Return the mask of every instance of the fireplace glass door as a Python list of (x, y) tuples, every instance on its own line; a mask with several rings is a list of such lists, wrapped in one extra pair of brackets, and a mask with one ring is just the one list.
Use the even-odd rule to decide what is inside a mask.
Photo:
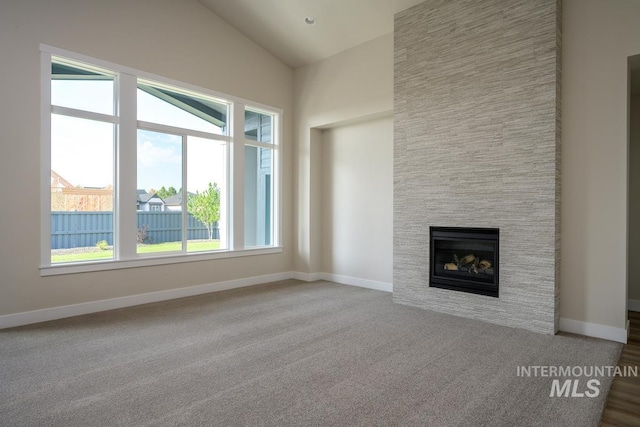
[(499, 235), (498, 229), (476, 228), (442, 227), (430, 227), (430, 286), (445, 289), (498, 297)]

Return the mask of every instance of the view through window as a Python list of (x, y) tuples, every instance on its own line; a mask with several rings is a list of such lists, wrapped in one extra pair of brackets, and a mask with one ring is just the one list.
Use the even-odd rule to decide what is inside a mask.
[[(275, 245), (277, 145), (276, 140), (277, 113), (247, 106), (243, 117), (244, 137), (239, 140), (244, 159), (244, 212), (234, 212), (229, 200), (230, 184), (230, 111), (233, 103), (201, 93), (141, 78), (136, 79), (135, 108), (124, 109), (119, 103), (133, 98), (122, 92), (117, 71), (62, 57), (51, 55), (50, 177), (50, 264), (120, 260), (118, 245), (135, 244), (134, 256), (143, 258), (158, 255), (185, 254), (270, 246)], [(117, 184), (128, 177), (135, 179), (136, 236), (122, 235), (117, 218), (135, 214), (119, 208)], [(136, 141), (129, 141), (119, 133), (119, 111), (136, 111)], [(135, 171), (118, 162), (118, 149), (123, 144), (135, 144)], [(244, 242), (233, 242), (229, 218), (244, 224)]]

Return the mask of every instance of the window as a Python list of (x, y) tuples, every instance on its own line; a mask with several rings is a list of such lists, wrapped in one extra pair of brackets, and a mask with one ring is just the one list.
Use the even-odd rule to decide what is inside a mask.
[[(42, 191), (45, 208), (42, 213), (42, 274), (57, 274), (163, 263), (261, 253), (278, 250), (278, 206), (280, 111), (228, 96), (224, 96), (111, 64), (43, 46), (43, 170)], [(244, 186), (233, 186), (233, 176), (244, 176)], [(231, 129), (244, 129), (244, 133), (233, 137)], [(245, 210), (235, 208), (233, 201)]]
[(273, 168), (273, 126), (274, 118), (272, 114), (245, 109), (245, 246), (249, 247), (258, 246), (269, 246), (272, 241), (273, 226), (272, 222), (273, 214), (272, 182)]
[[(117, 119), (114, 114), (115, 98), (115, 73), (99, 68), (75, 63), (62, 58), (54, 57), (51, 62), (50, 159), (50, 186), (51, 262), (82, 261), (86, 259), (113, 259), (113, 234), (115, 129)], [(90, 256), (84, 248), (96, 248)], [(107, 245), (97, 248), (97, 243), (105, 241)]]
[(139, 78), (137, 85), (137, 190), (154, 195), (152, 212), (161, 212), (160, 205), (168, 203), (172, 207), (159, 215), (138, 214), (138, 227), (146, 231), (143, 241), (138, 242), (137, 253), (146, 255), (167, 252), (202, 252), (227, 249), (226, 233), (229, 229), (220, 214), (226, 209), (228, 148), (227, 128), (228, 104), (222, 101)]

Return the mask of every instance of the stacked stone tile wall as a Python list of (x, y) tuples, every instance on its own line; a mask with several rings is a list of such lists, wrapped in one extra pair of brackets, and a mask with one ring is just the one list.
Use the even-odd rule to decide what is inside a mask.
[[(559, 205), (560, 18), (561, 5), (554, 0), (428, 0), (395, 16), (394, 57), (394, 301), (423, 308), (546, 333), (556, 333), (558, 325)], [(482, 227), (500, 228), (500, 297), (496, 298), (429, 287), (429, 226)]]

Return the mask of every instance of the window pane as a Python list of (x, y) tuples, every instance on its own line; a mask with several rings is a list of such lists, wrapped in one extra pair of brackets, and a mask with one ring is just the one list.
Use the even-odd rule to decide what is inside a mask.
[(225, 143), (212, 140), (193, 137), (188, 137), (187, 148), (187, 179), (188, 201), (188, 234), (187, 251), (207, 251), (227, 248), (225, 238), (227, 230), (225, 217), (226, 161), (226, 147)]
[(227, 105), (202, 97), (187, 95), (146, 84), (139, 83), (137, 92), (138, 112), (138, 120), (162, 124), (187, 129), (223, 135), (227, 135)]
[(74, 262), (113, 258), (113, 240), (114, 128), (112, 124), (51, 114), (51, 263)]
[(245, 110), (245, 138), (251, 140), (266, 143), (272, 143), (272, 116), (270, 115), (260, 113), (249, 110)]
[(272, 161), (273, 149), (250, 146), (245, 146), (245, 247), (272, 245), (272, 235), (273, 229), (272, 222), (273, 212), (272, 189), (272, 177), (273, 165)]
[(182, 251), (182, 210), (174, 205), (169, 205), (164, 201), (182, 191), (182, 137), (174, 135), (138, 129), (137, 146), (137, 223), (138, 230), (137, 241), (137, 254), (146, 254), (177, 251)]
[(52, 105), (67, 107), (110, 115), (114, 115), (114, 76), (70, 65), (52, 60), (52, 67), (51, 98)]

